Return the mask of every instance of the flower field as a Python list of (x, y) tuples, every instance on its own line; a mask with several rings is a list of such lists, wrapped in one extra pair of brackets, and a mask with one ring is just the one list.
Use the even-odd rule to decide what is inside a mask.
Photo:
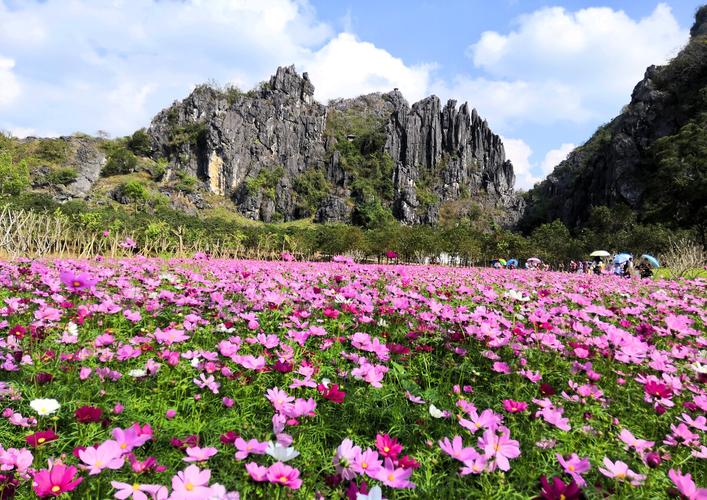
[(187, 260), (128, 259), (0, 262), (0, 499), (64, 496), (74, 498), (487, 498), (707, 498), (707, 392), (706, 281), (628, 280), (606, 276), (483, 269), (358, 265), (341, 258), (331, 263), (228, 261), (198, 257)]

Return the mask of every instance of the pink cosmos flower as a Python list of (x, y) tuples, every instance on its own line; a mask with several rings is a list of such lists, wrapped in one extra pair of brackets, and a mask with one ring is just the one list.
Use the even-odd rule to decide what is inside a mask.
[(504, 472), (510, 469), (509, 459), (517, 458), (521, 454), (518, 441), (510, 439), (510, 430), (504, 427), (497, 429), (502, 432), (499, 436), (496, 431), (486, 430), (483, 435), (478, 441), (478, 446), (484, 450), (484, 454), (487, 459), (494, 459), (497, 467)]
[(628, 480), (632, 486), (639, 486), (645, 480), (645, 476), (638, 474), (631, 470), (629, 468), (627, 464), (621, 461), (612, 462), (608, 457), (604, 457), (603, 462), (606, 468), (599, 468), (599, 472), (608, 477), (617, 479), (621, 481)]
[(692, 479), (690, 474), (684, 474), (684, 476), (680, 470), (669, 469), (668, 475), (672, 482), (673, 482), (680, 493), (682, 495), (689, 500), (703, 500), (707, 499), (707, 488), (698, 488)]
[(73, 292), (77, 292), (93, 288), (97, 284), (98, 280), (94, 278), (88, 273), (82, 273), (76, 274), (71, 271), (64, 271), (60, 273), (60, 279), (69, 290)]
[[(121, 500), (131, 498), (134, 500), (144, 500), (153, 499), (160, 500), (168, 498), (168, 492), (167, 488), (161, 485), (145, 484), (146, 485), (135, 483), (131, 484), (114, 481), (111, 481), (111, 485), (117, 490), (114, 494), (114, 498)], [(146, 494), (145, 493), (149, 494), (149, 498)]]
[(268, 389), (266, 393), (266, 397), (272, 404), (276, 411), (284, 413), (288, 405), (289, 405), (296, 399), (292, 396), (289, 396), (286, 392), (277, 387), (273, 387), (275, 388)]
[(377, 479), (387, 486), (398, 489), (408, 488), (412, 489), (416, 487), (415, 483), (410, 482), (409, 479), (413, 472), (412, 468), (405, 469), (396, 467), (390, 458), (385, 459), (384, 467), (379, 470), (376, 476)]
[(189, 447), (185, 450), (188, 456), (182, 459), (183, 461), (190, 462), (201, 462), (206, 461), (213, 456), (218, 452), (217, 448), (211, 447), (204, 448), (196, 447)]
[(619, 435), (619, 439), (626, 444), (626, 449), (633, 448), (640, 453), (654, 446), (654, 442), (636, 438), (630, 431), (626, 429), (622, 429)]
[(454, 436), (451, 442), (446, 437), (442, 440), (439, 441), (439, 445), (442, 450), (453, 458), (463, 462), (470, 460), (472, 460), (478, 456), (478, 452), (472, 447), (463, 447), (462, 436)]
[(40, 497), (45, 497), (52, 496), (57, 497), (66, 492), (73, 491), (84, 479), (80, 477), (76, 478), (77, 469), (73, 466), (68, 466), (61, 464), (55, 464), (48, 469), (41, 469), (33, 474), (33, 487), (36, 494)]
[(384, 463), (379, 458), (379, 454), (370, 448), (368, 448), (364, 451), (363, 451), (354, 457), (351, 467), (356, 474), (365, 474), (374, 479)]
[(578, 486), (583, 487), (587, 482), (582, 478), (581, 474), (587, 472), (591, 467), (589, 459), (587, 458), (580, 459), (576, 453), (573, 453), (569, 459), (564, 459), (559, 453), (555, 455), (562, 468), (563, 466), (565, 472), (571, 476)]
[(459, 424), (473, 433), (481, 429), (495, 430), (500, 426), (503, 421), (503, 417), (497, 414), (490, 409), (486, 409), (479, 415), (475, 409), (468, 413), (469, 419), (459, 418)]
[(524, 402), (515, 401), (508, 399), (503, 400), (503, 405), (504, 409), (510, 413), (517, 413), (522, 412), (526, 410), (528, 406), (528, 404)]
[(172, 479), (172, 486), (173, 492), (171, 497), (185, 500), (189, 499), (200, 500), (210, 497), (211, 489), (207, 486), (210, 479), (211, 473), (209, 469), (201, 470), (195, 465), (192, 464), (184, 470), (177, 473)]
[(361, 453), (361, 448), (358, 446), (354, 446), (353, 442), (347, 438), (342, 441), (342, 442), (336, 451), (333, 461), (334, 466), (343, 479), (348, 480), (355, 479), (356, 473), (351, 466), (356, 459)]
[(292, 489), (299, 489), (302, 483), (302, 479), (299, 479), (300, 471), (281, 462), (277, 462), (269, 467), (267, 471), (267, 479), (270, 483), (277, 484)]
[(267, 480), (268, 468), (261, 466), (254, 462), (250, 462), (245, 465), (246, 470), (253, 481), (262, 482)]
[(246, 442), (243, 438), (239, 437), (234, 441), (234, 443), (238, 451), (235, 455), (236, 460), (242, 460), (246, 458), (251, 454), (255, 454), (260, 455), (265, 454), (268, 446), (268, 442), (260, 442), (255, 439), (252, 439)]
[(486, 470), (488, 461), (486, 457), (477, 453), (476, 456), (464, 462), (464, 467), (460, 469), (460, 473), (462, 476), (470, 474), (480, 474)]
[(78, 452), (79, 457), (88, 467), (89, 475), (95, 475), (100, 473), (105, 468), (116, 470), (121, 468), (125, 462), (122, 456), (122, 450), (118, 442), (111, 440), (107, 440), (95, 448), (89, 447)]
[(376, 446), (379, 452), (383, 457), (387, 457), (396, 458), (403, 448), (401, 444), (395, 439), (386, 434), (377, 434), (376, 439)]
[(142, 446), (146, 442), (152, 438), (152, 429), (146, 424), (143, 428), (136, 422), (133, 426), (123, 429), (117, 428), (113, 429), (112, 434), (113, 438), (118, 444), (123, 453), (128, 453), (136, 447)]

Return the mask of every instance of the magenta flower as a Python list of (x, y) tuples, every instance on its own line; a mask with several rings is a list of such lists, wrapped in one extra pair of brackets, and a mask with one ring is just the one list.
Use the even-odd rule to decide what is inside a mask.
[(146, 442), (152, 438), (152, 430), (147, 424), (143, 427), (136, 423), (132, 426), (125, 429), (116, 428), (112, 430), (112, 434), (113, 438), (118, 444), (123, 453), (127, 453), (131, 451), (136, 447), (142, 446)]
[(376, 446), (379, 452), (383, 457), (388, 458), (386, 457), (396, 458), (403, 448), (401, 444), (395, 439), (386, 434), (382, 435), (377, 433), (376, 440)]
[(300, 473), (298, 469), (289, 466), (281, 462), (277, 462), (269, 467), (267, 471), (267, 480), (271, 483), (280, 485), (292, 489), (299, 489), (303, 481), (299, 477)]
[(622, 429), (619, 435), (619, 439), (626, 444), (626, 449), (632, 448), (640, 453), (646, 450), (651, 448), (656, 443), (649, 441), (645, 440), (636, 438), (630, 431), (626, 429)]
[(68, 289), (74, 292), (77, 292), (93, 288), (97, 284), (98, 280), (93, 278), (90, 274), (86, 273), (75, 274), (70, 271), (64, 271), (60, 273), (60, 279)]
[(571, 480), (569, 484), (565, 484), (560, 477), (554, 477), (550, 483), (545, 476), (540, 477), (541, 489), (540, 498), (544, 500), (578, 500), (583, 498), (581, 490), (577, 484)]
[(243, 438), (239, 437), (235, 439), (234, 443), (238, 451), (235, 455), (236, 460), (242, 460), (246, 458), (251, 454), (255, 454), (260, 455), (265, 454), (268, 446), (268, 442), (260, 442), (256, 439), (252, 439), (246, 442)]
[(215, 455), (219, 451), (213, 447), (202, 448), (198, 447), (189, 447), (185, 450), (188, 456), (182, 459), (183, 461), (190, 462), (200, 462), (207, 461), (211, 457)]
[(518, 441), (510, 439), (510, 430), (504, 427), (500, 427), (501, 434), (499, 435), (494, 431), (486, 430), (481, 438), (479, 438), (478, 445), (484, 452), (485, 457), (489, 459), (494, 459), (497, 467), (504, 472), (510, 469), (509, 459), (517, 458), (521, 454)]
[(99, 474), (105, 468), (117, 470), (123, 466), (124, 462), (122, 455), (122, 450), (119, 444), (113, 440), (107, 440), (95, 448), (89, 447), (78, 452), (79, 457), (88, 467), (89, 475)]
[(80, 477), (76, 478), (77, 469), (73, 466), (68, 466), (61, 464), (56, 464), (47, 469), (41, 469), (33, 474), (33, 485), (35, 493), (40, 497), (52, 496), (57, 497), (66, 492), (73, 491), (83, 479)]
[(26, 442), (31, 446), (36, 447), (47, 443), (55, 440), (60, 437), (51, 430), (45, 431), (40, 431), (30, 435), (25, 438)]
[(184, 470), (177, 473), (172, 479), (173, 497), (186, 500), (190, 499), (198, 500), (210, 497), (211, 489), (207, 486), (211, 475), (210, 469), (201, 470), (195, 465), (192, 464)]
[(96, 423), (101, 421), (103, 412), (101, 408), (89, 406), (82, 406), (75, 411), (75, 416), (78, 422), (83, 423)]
[(387, 486), (399, 489), (407, 488), (412, 489), (416, 487), (415, 483), (410, 482), (409, 479), (413, 472), (412, 468), (405, 469), (396, 467), (390, 458), (385, 459), (384, 467), (379, 470), (375, 478), (377, 479)]
[(583, 487), (586, 483), (581, 474), (587, 472), (591, 467), (590, 462), (588, 458), (580, 459), (576, 453), (573, 453), (569, 459), (564, 459), (559, 453), (555, 456), (566, 473), (569, 474), (579, 487)]
[(507, 399), (503, 401), (503, 406), (505, 410), (511, 413), (517, 413), (525, 411), (529, 405), (526, 403)]
[(680, 470), (669, 469), (668, 475), (672, 482), (674, 483), (680, 494), (689, 500), (703, 500), (707, 499), (707, 488), (698, 488), (692, 479), (690, 474), (684, 474), (684, 476)]

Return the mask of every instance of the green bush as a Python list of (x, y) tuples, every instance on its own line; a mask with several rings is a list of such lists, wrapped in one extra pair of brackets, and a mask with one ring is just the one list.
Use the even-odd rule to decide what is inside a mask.
[(142, 182), (135, 180), (130, 180), (119, 185), (118, 189), (120, 194), (128, 199), (132, 202), (140, 202), (148, 200), (150, 196), (149, 190)]
[(109, 152), (107, 162), (102, 171), (102, 176), (123, 175), (132, 173), (137, 169), (138, 163), (137, 156), (123, 146), (119, 146)]
[(126, 144), (128, 149), (137, 155), (146, 157), (150, 155), (152, 151), (152, 147), (150, 138), (144, 129), (139, 129), (131, 135)]
[(182, 171), (177, 173), (178, 181), (175, 186), (179, 190), (186, 193), (192, 193), (196, 187), (198, 181), (197, 178)]
[(260, 191), (262, 191), (264, 197), (275, 200), (276, 194), (276, 188), (278, 183), (284, 174), (284, 170), (282, 166), (279, 166), (271, 170), (261, 170), (256, 177), (252, 177), (245, 180), (245, 188), (248, 194), (253, 195)]
[(75, 168), (71, 167), (63, 167), (52, 170), (46, 177), (47, 181), (50, 185), (67, 185), (75, 182), (78, 177), (78, 174)]
[(322, 202), (332, 191), (332, 186), (321, 169), (310, 168), (299, 175), (295, 178), (293, 188), (296, 194), (297, 204), (301, 212), (311, 214), (315, 212)]
[(0, 194), (9, 195), (17, 195), (28, 188), (30, 185), (29, 169), (25, 160), (15, 164), (12, 160), (10, 153), (6, 151), (0, 151)]

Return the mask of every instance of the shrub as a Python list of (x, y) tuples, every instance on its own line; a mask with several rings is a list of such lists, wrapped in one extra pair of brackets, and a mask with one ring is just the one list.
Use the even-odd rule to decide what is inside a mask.
[(144, 129), (140, 129), (135, 132), (132, 135), (128, 140), (126, 145), (129, 150), (138, 155), (148, 157), (152, 151), (152, 147), (150, 138)]
[(26, 161), (22, 161), (16, 164), (13, 163), (12, 158), (9, 152), (0, 151), (0, 194), (11, 195), (17, 195), (29, 187), (30, 183), (29, 170)]
[(146, 201), (149, 197), (149, 191), (145, 185), (141, 182), (136, 180), (130, 180), (119, 185), (118, 190), (121, 195), (132, 202)]
[(178, 179), (179, 179), (175, 187), (182, 192), (189, 193), (193, 192), (196, 187), (197, 183), (197, 178), (184, 172), (178, 172), (177, 175)]
[(71, 167), (63, 167), (52, 170), (46, 177), (47, 181), (50, 185), (67, 185), (75, 182), (78, 177), (78, 174), (75, 168)]
[(124, 147), (119, 146), (109, 153), (106, 165), (103, 168), (102, 175), (106, 176), (119, 175), (123, 175), (131, 173), (135, 171), (138, 165), (138, 159), (133, 153)]

